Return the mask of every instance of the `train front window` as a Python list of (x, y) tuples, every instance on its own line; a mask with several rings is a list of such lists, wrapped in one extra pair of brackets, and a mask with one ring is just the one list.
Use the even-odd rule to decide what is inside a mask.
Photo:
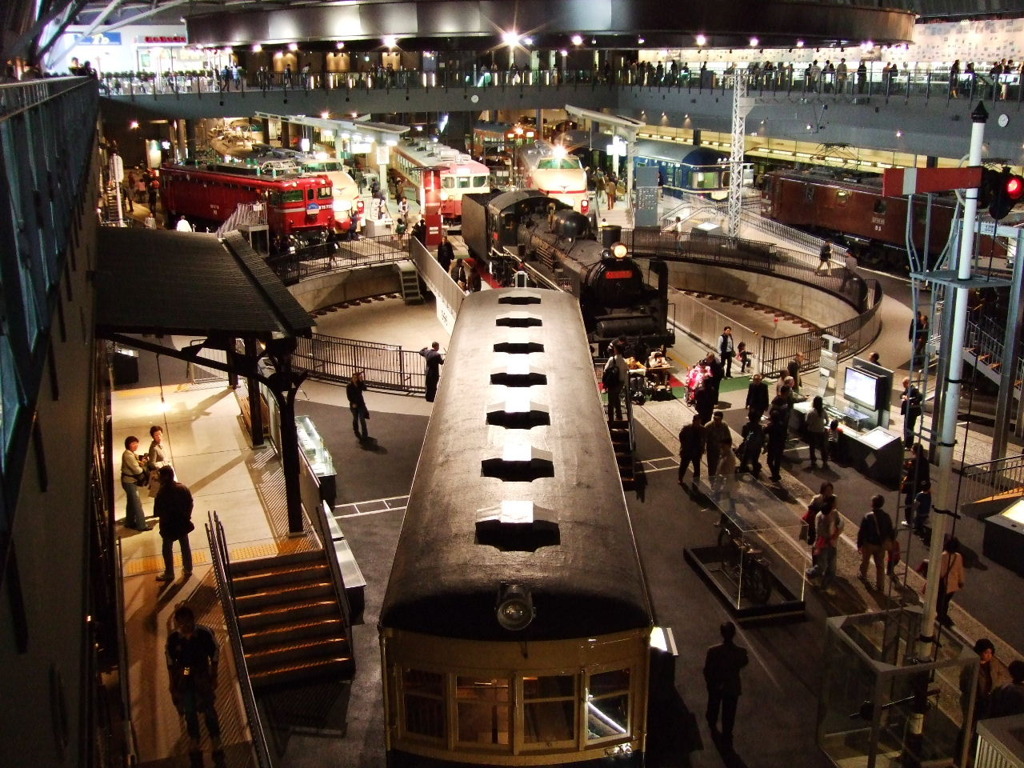
[(442, 187), (445, 189), (451, 189), (455, 188), (455, 177), (449, 176), (444, 176), (442, 179)]
[(630, 669), (622, 669), (589, 675), (586, 706), (587, 738), (588, 742), (598, 742), (606, 740), (627, 737), (630, 733)]
[(510, 744), (511, 713), (510, 704), (510, 681), (506, 678), (477, 677), (459, 675), (457, 679), (456, 697), (457, 701), (457, 724), (456, 741), (462, 744), (481, 746), (506, 746)]
[(561, 742), (570, 743), (575, 742), (575, 699), (575, 677), (569, 675), (526, 677), (522, 679), (523, 689), (523, 713), (524, 727), (523, 740), (525, 745), (553, 746)]
[(304, 202), (304, 191), (300, 189), (298, 190), (289, 190), (281, 193), (281, 201), (285, 203), (300, 203)]
[(467, 189), (471, 188), (471, 178), (467, 176), (457, 176), (457, 185), (459, 189)]
[(329, 200), (333, 198), (333, 191), (331, 187), (319, 187), (317, 190), (317, 195), (319, 199), (324, 199)]
[(472, 180), (474, 188), (482, 188), (488, 185), (488, 176), (484, 175), (485, 176), (475, 176)]
[(406, 733), (431, 738), (442, 739), (445, 733), (444, 700), (444, 675), (405, 668), (402, 672), (402, 688), (404, 707), (404, 729)]

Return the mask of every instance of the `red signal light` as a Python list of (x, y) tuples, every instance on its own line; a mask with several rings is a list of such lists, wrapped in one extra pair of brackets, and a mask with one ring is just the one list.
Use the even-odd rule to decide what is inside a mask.
[(1019, 201), (1024, 195), (1024, 178), (1018, 175), (1010, 175), (1007, 180), (1005, 188), (1006, 194), (1012, 201)]

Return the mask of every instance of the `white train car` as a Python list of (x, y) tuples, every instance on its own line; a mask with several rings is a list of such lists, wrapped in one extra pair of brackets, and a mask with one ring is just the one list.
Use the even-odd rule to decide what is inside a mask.
[(587, 215), (590, 211), (586, 173), (579, 158), (569, 153), (564, 146), (536, 140), (533, 144), (524, 145), (517, 150), (517, 170), (520, 186), (527, 189), (535, 189), (568, 205), (579, 212)]

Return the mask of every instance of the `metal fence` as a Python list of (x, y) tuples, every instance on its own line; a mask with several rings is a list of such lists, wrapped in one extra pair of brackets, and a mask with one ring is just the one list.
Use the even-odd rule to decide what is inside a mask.
[(370, 388), (415, 393), (425, 393), (425, 361), (418, 351), (405, 350), (400, 346), (346, 339), (314, 333), (310, 338), (298, 338), (296, 349), (292, 356), (292, 363), (296, 370), (306, 372), (310, 378), (342, 383), (348, 382), (355, 371), (364, 371), (366, 383)]
[(1016, 489), (1024, 486), (1024, 456), (1018, 455), (961, 467), (957, 496), (957, 507)]
[(310, 277), (362, 267), (391, 263), (410, 258), (409, 247), (410, 238), (406, 236), (387, 235), (372, 238), (361, 237), (357, 240), (333, 241), (313, 245), (270, 258), (266, 262), (286, 285), (292, 285)]

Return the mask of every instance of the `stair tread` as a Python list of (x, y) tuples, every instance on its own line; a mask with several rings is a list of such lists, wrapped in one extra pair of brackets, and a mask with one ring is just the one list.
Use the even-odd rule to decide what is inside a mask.
[(247, 659), (253, 659), (257, 660), (269, 658), (275, 655), (292, 651), (322, 647), (334, 645), (339, 643), (348, 645), (348, 638), (341, 636), (333, 636), (329, 637), (312, 639), (306, 641), (300, 641), (247, 651), (244, 654)]
[(290, 582), (282, 584), (267, 585), (259, 590), (236, 595), (236, 601), (241, 601), (254, 598), (270, 596), (279, 596), (292, 594), (313, 589), (319, 589), (330, 588), (332, 584), (330, 581), (317, 581), (315, 582)]
[(310, 628), (321, 628), (329, 624), (335, 624), (342, 625), (345, 623), (339, 618), (325, 617), (315, 621), (302, 620), (272, 625), (251, 630), (242, 634), (243, 642), (282, 633), (295, 632)]
[(239, 620), (243, 621), (248, 618), (280, 613), (284, 613), (309, 608), (337, 605), (336, 600), (312, 600), (267, 607), (253, 612), (245, 613), (239, 613)]
[(249, 570), (232, 574), (232, 581), (236, 583), (242, 581), (268, 577), (268, 576), (291, 575), (313, 570), (330, 570), (326, 562), (308, 562), (306, 563), (296, 563), (278, 566), (269, 566), (259, 569)]
[(318, 659), (313, 661), (286, 666), (260, 671), (250, 673), (250, 679), (258, 679), (291, 672), (304, 670), (308, 669), (311, 670), (326, 666), (332, 666), (340, 664), (352, 663), (351, 655), (342, 657), (334, 657), (326, 659)]

